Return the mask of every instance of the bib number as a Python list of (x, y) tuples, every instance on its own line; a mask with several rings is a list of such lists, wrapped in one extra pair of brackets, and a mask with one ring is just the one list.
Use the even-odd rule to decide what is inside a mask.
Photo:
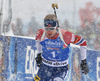
[(54, 59), (55, 57), (55, 52), (51, 52), (51, 53), (53, 57)]

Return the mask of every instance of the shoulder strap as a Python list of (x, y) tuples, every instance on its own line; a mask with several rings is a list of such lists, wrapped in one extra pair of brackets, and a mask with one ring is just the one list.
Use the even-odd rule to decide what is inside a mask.
[[(63, 41), (65, 45), (69, 47), (65, 42), (63, 38), (63, 36), (60, 28), (58, 28), (58, 32), (61, 39)], [(42, 41), (45, 35), (45, 30), (42, 35), (41, 40)]]
[(44, 31), (41, 37), (41, 42), (45, 36), (45, 31)]
[(65, 45), (69, 47), (65, 42), (63, 38), (63, 36), (60, 28), (58, 28), (58, 32), (61, 39), (64, 43)]

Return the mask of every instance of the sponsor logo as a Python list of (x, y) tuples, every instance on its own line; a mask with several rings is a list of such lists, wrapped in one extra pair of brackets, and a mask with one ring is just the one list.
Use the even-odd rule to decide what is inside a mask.
[(52, 45), (56, 46), (54, 45), (58, 46), (60, 46), (63, 45), (59, 42), (55, 41), (56, 42), (46, 41), (45, 44)]
[(44, 64), (48, 65), (49, 66), (59, 67), (60, 66), (64, 66), (68, 65), (68, 60), (66, 60), (61, 62), (55, 61), (57, 62), (53, 61), (50, 61), (43, 58), (43, 60), (42, 60)]
[(76, 49), (73, 60), (73, 79), (76, 80), (80, 81), (81, 79), (80, 66), (79, 60), (79, 56), (78, 52), (80, 52), (76, 50), (78, 49)]
[(100, 57), (97, 57), (97, 81), (100, 81)]
[[(0, 41), (0, 72), (2, 75), (4, 70), (5, 70), (4, 57), (4, 46), (3, 41)], [(5, 77), (1, 75), (0, 77), (0, 81), (6, 81)]]
[(27, 46), (26, 56), (25, 67), (25, 73), (29, 75), (32, 75), (34, 77), (24, 77), (27, 78), (31, 78), (35, 77), (36, 73), (37, 75), (38, 70), (35, 59), (37, 54), (37, 51), (36, 51), (32, 49), (31, 50), (31, 46)]
[(2, 41), (0, 41), (0, 66), (1, 68), (0, 69), (4, 70), (5, 66), (4, 68), (4, 45)]
[(47, 49), (55, 50), (59, 50), (59, 48), (53, 48), (47, 47)]

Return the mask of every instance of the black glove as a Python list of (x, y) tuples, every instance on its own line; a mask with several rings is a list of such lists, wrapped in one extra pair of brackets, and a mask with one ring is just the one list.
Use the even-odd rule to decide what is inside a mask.
[(86, 60), (87, 59), (81, 61), (81, 69), (82, 73), (86, 74), (89, 73), (89, 68), (87, 64)]
[(35, 59), (38, 67), (40, 67), (42, 63), (42, 59), (41, 54), (40, 52)]

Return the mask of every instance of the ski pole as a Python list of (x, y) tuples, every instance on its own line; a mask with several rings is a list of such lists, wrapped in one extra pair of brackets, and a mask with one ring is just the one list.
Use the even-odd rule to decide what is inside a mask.
[(90, 79), (88, 80), (92, 81), (90, 77), (87, 75), (86, 76)]
[[(56, 10), (57, 8), (58, 10), (58, 4), (52, 4), (52, 7), (54, 11), (55, 16), (57, 17)], [(58, 28), (59, 26), (59, 22), (57, 20)]]
[(58, 10), (58, 5), (56, 4), (52, 4), (52, 8), (54, 9), (54, 13), (57, 17), (56, 10), (57, 8)]

